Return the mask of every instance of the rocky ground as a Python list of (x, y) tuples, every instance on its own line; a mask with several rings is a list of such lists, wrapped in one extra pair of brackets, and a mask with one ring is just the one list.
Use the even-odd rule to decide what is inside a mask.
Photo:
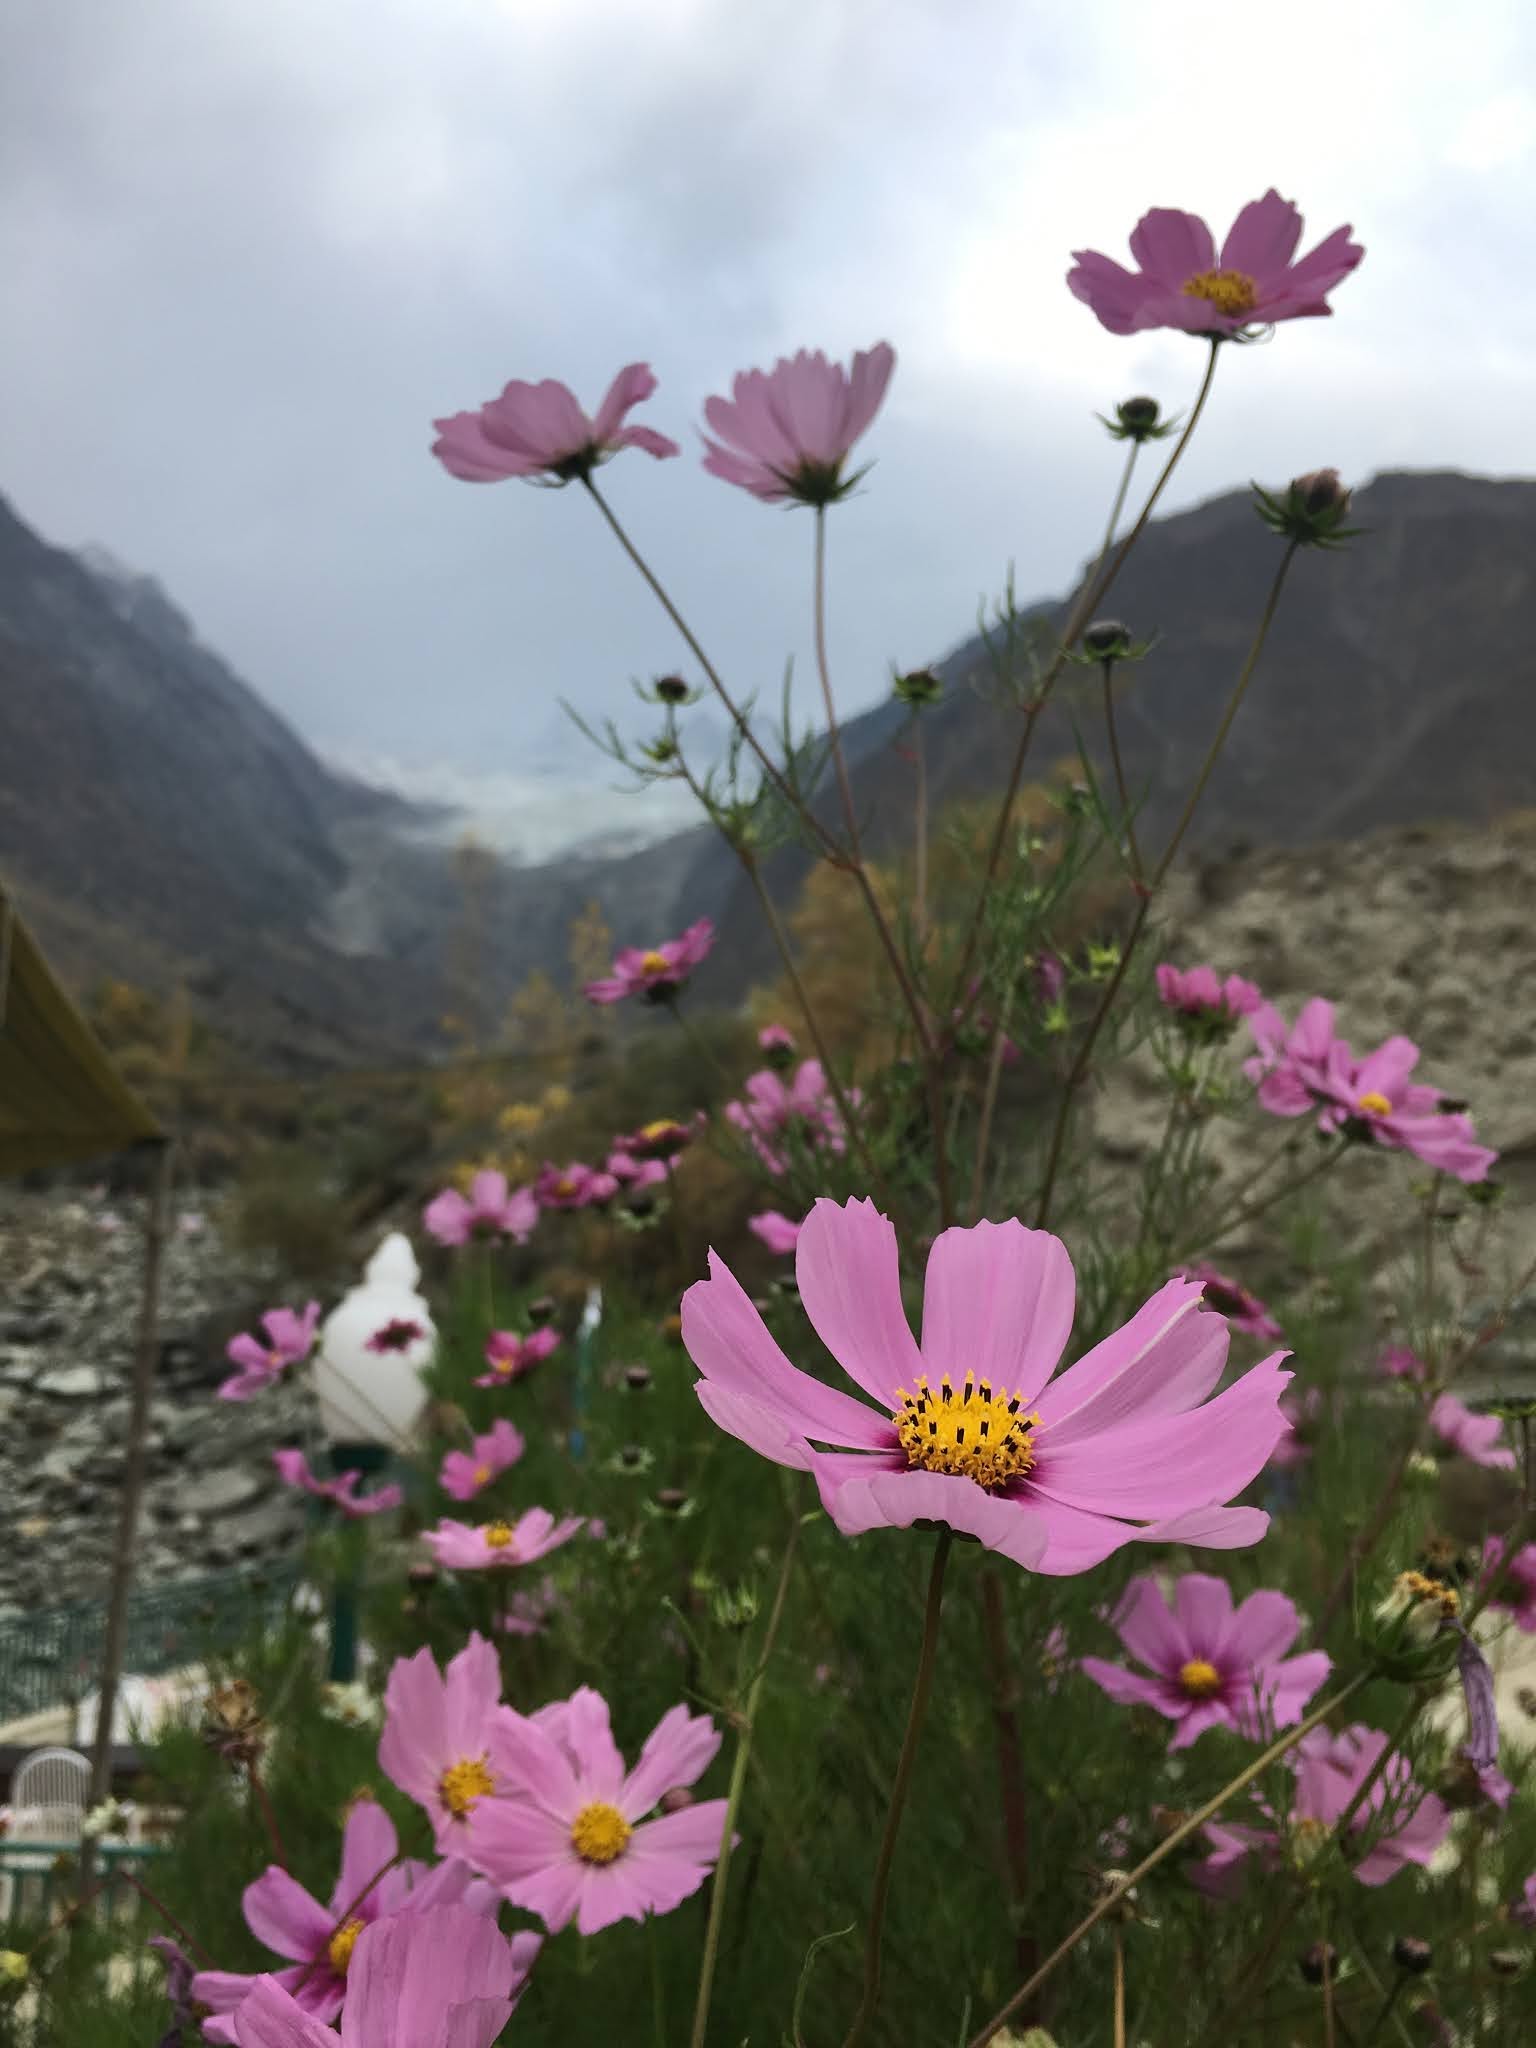
[[(7, 1538), (0, 1546), (0, 1619), (104, 1597), (113, 1549), (141, 1273), (142, 1211), (137, 1201), (73, 1194), (39, 1195), (12, 1189), (0, 1194), (0, 1486)], [(267, 1276), (230, 1254), (191, 1196), (179, 1201), (165, 1260), (157, 1378), (151, 1416), (139, 1583), (189, 1579), (292, 1548), (304, 1527), (303, 1501), (278, 1483), (269, 1453), (300, 1438), (305, 1410), (302, 1389), (281, 1389), (242, 1405), (219, 1401), (215, 1390), (229, 1371), (222, 1350), (229, 1334), (274, 1299)]]

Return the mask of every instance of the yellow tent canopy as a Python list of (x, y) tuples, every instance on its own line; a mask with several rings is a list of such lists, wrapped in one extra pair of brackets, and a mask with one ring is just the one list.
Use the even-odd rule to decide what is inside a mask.
[(164, 1133), (147, 1107), (121, 1077), (102, 1046), (56, 979), (11, 900), (0, 886), (0, 1176), (118, 1152), (140, 1142), (163, 1140)]

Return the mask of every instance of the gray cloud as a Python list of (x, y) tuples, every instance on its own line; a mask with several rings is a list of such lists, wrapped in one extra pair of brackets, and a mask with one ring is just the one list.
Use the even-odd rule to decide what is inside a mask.
[[(145, 0), (132, 8), (53, 0), (12, 20), (0, 82), (0, 262), (8, 281), (0, 485), (53, 538), (100, 541), (161, 578), (204, 630), (304, 731), (333, 748), (516, 775), (544, 740), (555, 698), (621, 710), (629, 677), (676, 661), (673, 637), (577, 495), (454, 485), (427, 458), (431, 416), (487, 398), (511, 375), (561, 375), (590, 403), (621, 361), (649, 357), (664, 380), (649, 415), (689, 444), (699, 399), (740, 367), (809, 341), (842, 351), (887, 335), (903, 353), (866, 493), (835, 517), (834, 653), (850, 703), (877, 695), (888, 663), (936, 656), (964, 633), (1013, 560), (1024, 595), (1058, 589), (1096, 540), (1117, 460), (1088, 415), (1132, 388), (1185, 400), (1199, 360), (1179, 336), (1115, 342), (1061, 288), (1071, 246), (1117, 247), (1146, 203), (1187, 203), (1222, 218), (1270, 181), (1298, 194), (1318, 234), (1353, 217), (1372, 249), (1332, 322), (1300, 325), (1225, 364), (1210, 420), (1172, 502), (1332, 460), (1354, 473), (1402, 462), (1528, 469), (1533, 273), (1523, 258), (1532, 149), (1531, 30), (1518, 7), (1488, 7), (1469, 28), (1430, 6), (1297, 4), (1285, 23), (1187, 0), (1154, 10), (1110, 0), (1087, 15), (984, 0), (591, 1), (579, 8), (469, 0)], [(805, 660), (809, 529), (702, 476), (632, 456), (607, 472), (614, 499), (742, 686), (775, 688), (786, 654)]]

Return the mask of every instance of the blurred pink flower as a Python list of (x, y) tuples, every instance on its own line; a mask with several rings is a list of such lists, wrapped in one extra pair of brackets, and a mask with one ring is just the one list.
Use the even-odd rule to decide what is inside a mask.
[(1510, 1908), (1511, 1918), (1519, 1924), (1526, 1926), (1536, 1926), (1536, 1873), (1532, 1873), (1524, 1882), (1521, 1900)]
[(792, 1033), (784, 1026), (777, 1024), (772, 1024), (762, 1028), (758, 1034), (758, 1044), (761, 1051), (766, 1054), (777, 1052), (792, 1052), (796, 1044)]
[[(398, 1837), (390, 1817), (374, 1799), (362, 1798), (350, 1807), (344, 1827), (339, 1871), (328, 1906), (323, 1906), (281, 1866), (272, 1865), (243, 1891), (242, 1907), (248, 1927), (269, 1950), (294, 1964), (268, 1979), (291, 1995), (299, 2012), (325, 2023), (343, 2009), (353, 1945), (366, 1927), (400, 1913), (418, 1913), (457, 1903), (478, 1914), (494, 1916), (499, 1902), (493, 1888), (461, 1861), (451, 1858), (433, 1868), (409, 1858), (364, 1889), (399, 1853)], [(193, 1979), (190, 1996), (215, 2016), (204, 2026), (205, 2039), (231, 2044), (238, 2039), (231, 2017), (259, 1980), (256, 1975), (202, 1970)]]
[(525, 1336), (511, 1331), (498, 1330), (491, 1333), (484, 1350), (490, 1370), (476, 1379), (476, 1386), (499, 1386), (521, 1377), (554, 1351), (561, 1342), (559, 1334), (546, 1325)]
[[(1517, 1551), (1489, 1604), (1510, 1611), (1522, 1632), (1536, 1634), (1536, 1544), (1525, 1544)], [(1480, 1583), (1485, 1585), (1505, 1556), (1505, 1545), (1499, 1537), (1490, 1537), (1484, 1542)]]
[(1288, 1426), (1287, 1432), (1275, 1445), (1268, 1462), (1270, 1468), (1281, 1470), (1296, 1469), (1308, 1463), (1313, 1455), (1315, 1437), (1325, 1411), (1325, 1398), (1321, 1390), (1314, 1387), (1299, 1395), (1289, 1393), (1282, 1397), (1279, 1406)]
[(1481, 1466), (1497, 1469), (1514, 1469), (1517, 1461), (1513, 1448), (1499, 1443), (1503, 1430), (1503, 1421), (1497, 1415), (1478, 1415), (1450, 1393), (1442, 1393), (1432, 1405), (1429, 1418), (1432, 1427), (1449, 1448)]
[(431, 450), (452, 476), (464, 481), (489, 482), (512, 478), (541, 478), (557, 484), (587, 478), (598, 465), (625, 448), (636, 447), (660, 459), (680, 454), (679, 445), (649, 427), (624, 425), (626, 414), (653, 394), (657, 381), (647, 364), (633, 363), (618, 372), (593, 419), (587, 416), (567, 386), (550, 379), (537, 384), (509, 381), (501, 395), (473, 412), (463, 412), (434, 421), (439, 436)]
[(472, 1451), (450, 1451), (444, 1455), (438, 1481), (443, 1490), (460, 1501), (472, 1499), (498, 1475), (520, 1460), (526, 1448), (524, 1439), (508, 1420), (497, 1419), (487, 1434), (475, 1436)]
[(258, 1977), (234, 2017), (232, 2040), (242, 2048), (492, 2048), (515, 2008), (541, 1940), (526, 1932), (507, 1937), (489, 1919), (458, 1906), (442, 1905), (429, 1913), (404, 1913), (375, 1921), (357, 1934), (347, 1967), (347, 1995), (338, 2035), (315, 2018), (271, 1976)]
[(1383, 1351), (1377, 1363), (1377, 1371), (1383, 1376), (1391, 1378), (1408, 1378), (1422, 1383), (1427, 1376), (1428, 1367), (1425, 1361), (1409, 1347), (1399, 1345), (1390, 1347)]
[(802, 1227), (778, 1211), (770, 1210), (749, 1218), (748, 1227), (773, 1254), (784, 1255), (792, 1254), (797, 1246)]
[(572, 1210), (603, 1205), (617, 1194), (620, 1182), (613, 1174), (593, 1168), (580, 1162), (572, 1162), (561, 1168), (547, 1161), (534, 1181), (534, 1193), (540, 1208), (552, 1210)]
[(301, 1315), (286, 1307), (271, 1308), (260, 1319), (267, 1343), (243, 1332), (226, 1345), (226, 1356), (241, 1370), (222, 1383), (218, 1391), (220, 1399), (242, 1402), (274, 1385), (287, 1366), (307, 1359), (313, 1347), (320, 1314), (319, 1303), (311, 1301)]
[(1230, 1276), (1222, 1273), (1207, 1263), (1180, 1270), (1175, 1276), (1199, 1282), (1203, 1289), (1205, 1304), (1225, 1318), (1231, 1327), (1261, 1338), (1281, 1339), (1281, 1327), (1262, 1301)]
[(604, 1171), (620, 1185), (636, 1192), (665, 1182), (669, 1179), (670, 1169), (667, 1161), (659, 1158), (639, 1159), (624, 1150), (614, 1150), (605, 1161)]
[(1200, 965), (1184, 971), (1164, 962), (1156, 967), (1156, 983), (1160, 999), (1167, 1008), (1186, 1021), (1208, 1027), (1228, 1027), (1262, 1009), (1264, 1000), (1256, 985), (1233, 973), (1222, 982), (1210, 965)]
[(894, 349), (884, 342), (856, 354), (848, 371), (817, 350), (779, 359), (771, 372), (745, 371), (734, 377), (731, 399), (715, 396), (705, 400), (705, 418), (717, 439), (705, 434), (705, 470), (769, 502), (791, 499), (821, 507), (847, 495), (865, 471), (845, 476), (842, 466), (878, 411), (895, 365)]
[[(745, 1100), (725, 1104), (725, 1119), (747, 1136), (763, 1167), (775, 1177), (787, 1171), (789, 1161), (779, 1140), (792, 1131), (807, 1147), (842, 1153), (847, 1146), (842, 1119), (820, 1060), (802, 1062), (788, 1086), (779, 1073), (766, 1069), (751, 1074), (745, 1082)], [(862, 1099), (857, 1089), (846, 1092), (851, 1105)]]
[(497, 1649), (477, 1632), (440, 1673), (429, 1649), (395, 1661), (384, 1691), (385, 1720), (377, 1757), (382, 1771), (427, 1813), (440, 1855), (462, 1855), (467, 1820), (480, 1800), (493, 1798), (509, 1790), (507, 1775), (494, 1767), (490, 1754), (492, 1729), (500, 1704), (500, 1670)]
[(1131, 271), (1097, 251), (1076, 251), (1067, 285), (1109, 331), (1121, 335), (1165, 326), (1219, 339), (1292, 318), (1329, 315), (1327, 295), (1356, 267), (1364, 253), (1347, 226), (1336, 230), (1299, 262), (1294, 260), (1302, 229), (1302, 216), (1273, 189), (1241, 210), (1218, 255), (1210, 229), (1201, 218), (1176, 209), (1154, 208), (1143, 216), (1129, 240), (1138, 269)]
[(727, 1801), (705, 1799), (650, 1819), (664, 1794), (694, 1784), (715, 1757), (721, 1738), (712, 1721), (679, 1705), (666, 1714), (648, 1739), (635, 1767), (627, 1772), (612, 1735), (607, 1703), (583, 1686), (571, 1699), (530, 1718), (508, 1708), (497, 1718), (492, 1739), (495, 1764), (513, 1784), (508, 1796), (484, 1803), (470, 1822), (470, 1852), (475, 1865), (514, 1904), (540, 1916), (552, 1933), (574, 1921), (580, 1934), (589, 1935), (622, 1920), (670, 1911), (699, 1889), (715, 1864), (723, 1836)]
[(547, 1510), (536, 1506), (525, 1511), (515, 1523), (496, 1521), (474, 1525), (441, 1518), (436, 1529), (422, 1533), (438, 1564), (456, 1570), (510, 1569), (532, 1564), (570, 1540), (584, 1526), (584, 1517), (568, 1517), (557, 1521)]
[(273, 1461), (285, 1484), (331, 1504), (347, 1519), (357, 1519), (393, 1511), (404, 1502), (403, 1487), (388, 1483), (363, 1496), (357, 1496), (355, 1490), (364, 1475), (358, 1469), (346, 1469), (330, 1480), (322, 1480), (313, 1473), (302, 1451), (296, 1448), (283, 1448), (273, 1452)]
[(499, 1624), (503, 1633), (524, 1637), (542, 1634), (563, 1603), (555, 1581), (547, 1576), (536, 1589), (518, 1591), (513, 1594)]
[(1080, 1668), (1119, 1705), (1147, 1705), (1176, 1723), (1169, 1751), (1186, 1748), (1211, 1726), (1225, 1725), (1254, 1740), (1297, 1721), (1332, 1669), (1329, 1657), (1319, 1650), (1285, 1658), (1301, 1628), (1301, 1617), (1293, 1603), (1279, 1591), (1256, 1591), (1234, 1609), (1230, 1587), (1214, 1575), (1186, 1574), (1175, 1584), (1171, 1611), (1156, 1580), (1143, 1576), (1132, 1580), (1112, 1622), (1127, 1651), (1153, 1675), (1148, 1678), (1096, 1657), (1081, 1658)]
[(1171, 1280), (1126, 1324), (1052, 1379), (1072, 1327), (1076, 1280), (1061, 1240), (1013, 1221), (942, 1231), (929, 1254), (920, 1348), (904, 1317), (895, 1230), (870, 1202), (820, 1200), (804, 1223), (795, 1261), (800, 1297), (815, 1331), (873, 1408), (794, 1368), (729, 1270), (711, 1253), (709, 1278), (690, 1287), (683, 1301), (683, 1340), (701, 1376), (694, 1390), (713, 1420), (766, 1457), (813, 1473), (825, 1508), (844, 1535), (917, 1523), (944, 1523), (1029, 1568), (1060, 1576), (1090, 1568), (1131, 1540), (1232, 1548), (1256, 1542), (1269, 1524), (1261, 1510), (1226, 1505), (1259, 1473), (1284, 1427), (1277, 1400), (1289, 1380), (1274, 1354), (1207, 1401), (1223, 1375), (1229, 1339), (1225, 1320), (1203, 1308), (1198, 1284)]
[[(1399, 1754), (1390, 1759), (1351, 1820), (1348, 1833), (1355, 1837), (1369, 1829), (1375, 1839), (1371, 1850), (1352, 1867), (1355, 1879), (1369, 1887), (1384, 1884), (1410, 1863), (1427, 1867), (1450, 1828), (1452, 1814), (1439, 1798), (1423, 1791), (1414, 1779), (1408, 1759)], [(1287, 1825), (1301, 1861), (1322, 1846), (1374, 1768), (1389, 1740), (1385, 1734), (1357, 1724), (1336, 1734), (1319, 1727), (1303, 1738), (1290, 1757), (1296, 1780)], [(1272, 1824), (1267, 1830), (1222, 1822), (1204, 1829), (1216, 1852), (1189, 1871), (1193, 1882), (1218, 1896), (1229, 1896), (1237, 1887), (1246, 1858), (1257, 1851), (1271, 1866), (1279, 1861), (1281, 1844), (1273, 1812), (1259, 1800), (1255, 1802)], [(1384, 1811), (1388, 1817), (1384, 1832), (1377, 1832)]]
[(509, 1189), (506, 1175), (496, 1170), (484, 1170), (475, 1174), (468, 1199), (455, 1189), (444, 1190), (427, 1206), (422, 1216), (426, 1230), (437, 1242), (449, 1246), (462, 1246), (474, 1238), (508, 1237), (523, 1244), (538, 1222), (538, 1204), (529, 1188)]
[(612, 977), (586, 983), (585, 994), (594, 1003), (611, 1004), (636, 996), (652, 1004), (672, 1000), (712, 949), (715, 935), (713, 922), (705, 916), (687, 928), (681, 936), (650, 949), (627, 947), (615, 954)]

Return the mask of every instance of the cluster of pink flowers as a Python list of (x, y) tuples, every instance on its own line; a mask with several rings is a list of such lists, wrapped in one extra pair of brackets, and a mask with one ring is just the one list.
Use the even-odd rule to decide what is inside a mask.
[[(1526, 1544), (1517, 1550), (1491, 1598), (1491, 1605), (1511, 1612), (1521, 1632), (1536, 1634), (1536, 1544)], [(1505, 1545), (1498, 1537), (1489, 1537), (1484, 1544), (1482, 1563), (1482, 1582), (1487, 1583), (1502, 1564), (1505, 1556)]]
[(1513, 1470), (1517, 1461), (1513, 1448), (1501, 1442), (1504, 1422), (1496, 1415), (1478, 1415), (1453, 1395), (1442, 1392), (1430, 1409), (1430, 1424), (1447, 1448), (1484, 1467)]
[(588, 982), (584, 990), (589, 1001), (607, 1006), (634, 997), (650, 1003), (670, 1002), (682, 991), (694, 971), (712, 950), (715, 935), (713, 923), (708, 917), (699, 919), (676, 938), (650, 948), (624, 947), (614, 956), (612, 976)]
[(669, 1911), (700, 1888), (717, 1858), (724, 1832), (725, 1799), (699, 1800), (658, 1814), (668, 1796), (690, 1788), (711, 1764), (721, 1741), (713, 1722), (679, 1705), (663, 1717), (630, 1770), (613, 1740), (607, 1703), (589, 1687), (527, 1716), (501, 1704), (499, 1667), (494, 1647), (476, 1634), (441, 1673), (427, 1649), (395, 1664), (385, 1693), (386, 1719), (379, 1752), (380, 1767), (428, 1815), (440, 1854), (465, 1860), (513, 1904), (536, 1914), (553, 1933), (574, 1921), (581, 1935), (593, 1934), (620, 1920)]
[(1243, 1069), (1257, 1087), (1258, 1101), (1272, 1113), (1286, 1118), (1316, 1113), (1321, 1131), (1340, 1132), (1391, 1149), (1406, 1150), (1430, 1166), (1469, 1183), (1484, 1179), (1498, 1154), (1477, 1142), (1470, 1116), (1448, 1105), (1441, 1091), (1409, 1080), (1420, 1056), (1416, 1044), (1398, 1035), (1361, 1059), (1355, 1057), (1348, 1042), (1335, 1034), (1333, 1005), (1315, 997), (1305, 1004), (1291, 1027), (1272, 1004), (1264, 1003), (1247, 1018), (1257, 1049)]
[(267, 1310), (260, 1319), (266, 1342), (245, 1332), (234, 1337), (226, 1347), (226, 1355), (240, 1370), (220, 1385), (219, 1398), (232, 1401), (245, 1401), (275, 1385), (287, 1367), (307, 1360), (314, 1346), (320, 1312), (319, 1303), (311, 1301), (301, 1315), (284, 1306)]
[[(782, 1074), (767, 1067), (752, 1074), (745, 1081), (745, 1099), (728, 1102), (723, 1110), (727, 1120), (746, 1136), (764, 1169), (777, 1178), (789, 1169), (786, 1141), (793, 1140), (811, 1150), (840, 1154), (847, 1148), (843, 1120), (819, 1059), (803, 1061), (787, 1084)], [(848, 1100), (856, 1105), (860, 1098), (857, 1091), (849, 1091)]]
[(326, 1502), (348, 1519), (357, 1519), (394, 1511), (404, 1502), (403, 1488), (396, 1484), (387, 1484), (359, 1497), (356, 1490), (363, 1476), (359, 1469), (346, 1469), (329, 1481), (320, 1479), (311, 1469), (303, 1452), (297, 1448), (284, 1448), (273, 1452), (273, 1462), (285, 1484)]
[(1160, 1001), (1185, 1025), (1205, 1032), (1222, 1034), (1261, 1008), (1264, 1000), (1258, 986), (1233, 973), (1221, 981), (1214, 968), (1205, 964), (1183, 971), (1168, 963), (1161, 963), (1154, 972)]
[(446, 1246), (462, 1246), (474, 1240), (506, 1239), (523, 1245), (537, 1225), (540, 1204), (529, 1188), (510, 1189), (505, 1174), (492, 1169), (475, 1174), (468, 1197), (454, 1189), (444, 1190), (427, 1205), (422, 1218), (426, 1229), (437, 1242)]
[(1295, 1604), (1278, 1591), (1256, 1591), (1234, 1609), (1231, 1590), (1224, 1580), (1192, 1572), (1176, 1582), (1171, 1610), (1155, 1578), (1133, 1578), (1112, 1623), (1128, 1653), (1152, 1675), (1145, 1676), (1095, 1657), (1082, 1658), (1080, 1668), (1113, 1699), (1123, 1705), (1147, 1705), (1176, 1724), (1169, 1750), (1184, 1749), (1212, 1726), (1224, 1725), (1249, 1738), (1268, 1739), (1277, 1728), (1295, 1724), (1332, 1669), (1329, 1657), (1321, 1651), (1286, 1657), (1302, 1626)]

